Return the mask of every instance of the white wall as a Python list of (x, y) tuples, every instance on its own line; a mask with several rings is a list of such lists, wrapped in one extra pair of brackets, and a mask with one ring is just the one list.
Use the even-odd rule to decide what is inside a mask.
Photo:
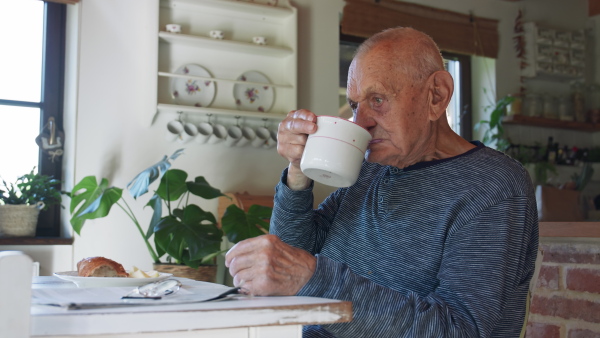
[[(69, 59), (67, 79), (73, 84), (67, 95), (65, 125), (67, 149), (65, 174), (67, 189), (72, 188), (73, 183), (88, 175), (107, 177), (116, 186), (123, 187), (140, 171), (180, 147), (162, 142), (163, 122), (172, 117), (161, 116), (155, 125), (148, 126), (155, 112), (158, 12), (157, 0), (86, 0), (70, 6), (71, 40), (76, 42)], [(338, 110), (338, 26), (343, 0), (292, 0), (299, 12), (298, 100), (300, 108), (308, 108), (319, 114), (332, 114)], [(193, 176), (205, 176), (210, 183), (225, 192), (248, 192), (254, 194), (271, 194), (286, 163), (274, 150), (231, 149), (220, 146), (191, 145), (186, 148), (185, 154), (175, 161), (174, 167), (186, 169)], [(498, 95), (516, 91), (518, 87), (518, 64), (512, 50), (512, 23), (520, 5), (532, 19), (542, 18), (565, 26), (571, 22), (580, 22), (584, 0), (568, 1), (529, 0), (523, 3), (492, 0), (410, 0), (421, 4), (466, 13), (472, 10), (475, 15), (499, 19), (501, 36), (499, 57), (496, 61)], [(116, 209), (106, 218), (87, 222), (80, 237), (76, 235), (71, 253), (71, 247), (37, 247), (33, 250), (38, 257), (44, 249), (48, 252), (42, 266), (42, 274), (74, 267), (76, 262), (84, 257), (102, 255), (120, 261), (128, 268), (135, 265), (143, 269), (151, 268), (151, 260), (137, 230), (121, 210)], [(148, 210), (144, 211), (141, 203), (128, 200), (144, 225), (149, 218)], [(317, 184), (316, 201), (323, 199), (332, 189)], [(215, 201), (201, 205), (216, 214), (217, 206)], [(29, 252), (29, 247), (17, 248)]]

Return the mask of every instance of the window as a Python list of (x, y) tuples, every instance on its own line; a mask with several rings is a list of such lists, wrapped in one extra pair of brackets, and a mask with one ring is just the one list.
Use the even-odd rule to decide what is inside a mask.
[[(8, 182), (14, 182), (17, 177), (29, 172), (35, 166), (37, 172), (61, 179), (62, 163), (62, 156), (52, 156), (47, 152), (42, 152), (35, 140), (46, 128), (48, 121), (52, 118), (58, 131), (62, 129), (62, 118), (66, 8), (64, 4), (29, 1), (0, 1), (0, 41), (3, 51), (0, 55), (0, 144), (0, 176)], [(60, 237), (60, 205), (54, 208), (40, 213), (36, 237)]]
[[(449, 124), (455, 132), (470, 142), (472, 135), (471, 98), (471, 91), (470, 56), (466, 55), (457, 54), (442, 52), (446, 68), (450, 73), (454, 80), (454, 93), (448, 108), (447, 113)], [(345, 118), (351, 118), (352, 114), (346, 104), (345, 91), (348, 73), (348, 69), (355, 51), (364, 38), (341, 34), (339, 51), (340, 57), (340, 77), (339, 81), (340, 91), (339, 93), (340, 107), (339, 115)]]
[(470, 56), (465, 55), (442, 52), (446, 69), (452, 76), (454, 80), (454, 91), (453, 96), (447, 110), (448, 122), (454, 131), (468, 141), (472, 141), (471, 84), (471, 73)]

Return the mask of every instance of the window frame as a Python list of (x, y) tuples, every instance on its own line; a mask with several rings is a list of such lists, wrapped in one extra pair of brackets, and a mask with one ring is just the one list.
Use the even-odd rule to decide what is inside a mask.
[[(65, 63), (66, 17), (66, 4), (44, 2), (44, 30), (42, 54), (42, 74), (40, 102), (20, 101), (0, 99), (0, 105), (40, 108), (40, 121), (39, 130), (42, 131), (50, 117), (54, 118), (57, 130), (62, 130), (63, 120), (64, 77)], [(53, 205), (47, 210), (40, 212), (36, 232), (36, 237), (60, 237), (60, 209), (61, 205)], [(54, 162), (40, 149), (38, 155), (38, 173), (51, 176), (58, 180), (62, 180), (62, 158)], [(56, 187), (60, 189), (60, 184)]]
[(441, 51), (443, 58), (460, 62), (460, 71), (459, 69), (461, 83), (460, 94), (457, 98), (459, 101), (459, 106), (462, 107), (460, 129), (460, 136), (468, 141), (472, 140), (473, 131), (472, 116), (472, 97), (471, 93), (472, 89), (471, 78), (471, 56), (467, 55)]

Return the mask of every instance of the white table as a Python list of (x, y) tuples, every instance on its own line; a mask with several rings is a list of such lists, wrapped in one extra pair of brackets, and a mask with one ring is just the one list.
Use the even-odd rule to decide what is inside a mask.
[[(112, 338), (125, 337), (169, 337), (224, 338), (235, 337), (262, 338), (301, 337), (302, 325), (349, 322), (352, 318), (352, 307), (350, 302), (310, 297), (245, 297), (238, 299), (214, 302), (169, 305), (73, 310), (43, 305), (32, 305), (31, 330), (31, 337), (108, 337)], [(63, 281), (55, 277), (34, 277), (33, 288), (72, 288), (76, 286), (72, 283)], [(193, 285), (198, 282), (186, 279), (180, 279), (184, 285)]]

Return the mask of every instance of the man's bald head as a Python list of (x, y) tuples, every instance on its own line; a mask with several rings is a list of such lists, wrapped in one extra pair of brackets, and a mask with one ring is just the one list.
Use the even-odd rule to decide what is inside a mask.
[(390, 63), (397, 69), (417, 82), (423, 81), (436, 71), (444, 70), (444, 63), (438, 47), (434, 41), (426, 34), (411, 28), (405, 27), (398, 27), (385, 30), (372, 36), (360, 45), (357, 50), (355, 58), (360, 58), (364, 55), (375, 49), (386, 54)]

